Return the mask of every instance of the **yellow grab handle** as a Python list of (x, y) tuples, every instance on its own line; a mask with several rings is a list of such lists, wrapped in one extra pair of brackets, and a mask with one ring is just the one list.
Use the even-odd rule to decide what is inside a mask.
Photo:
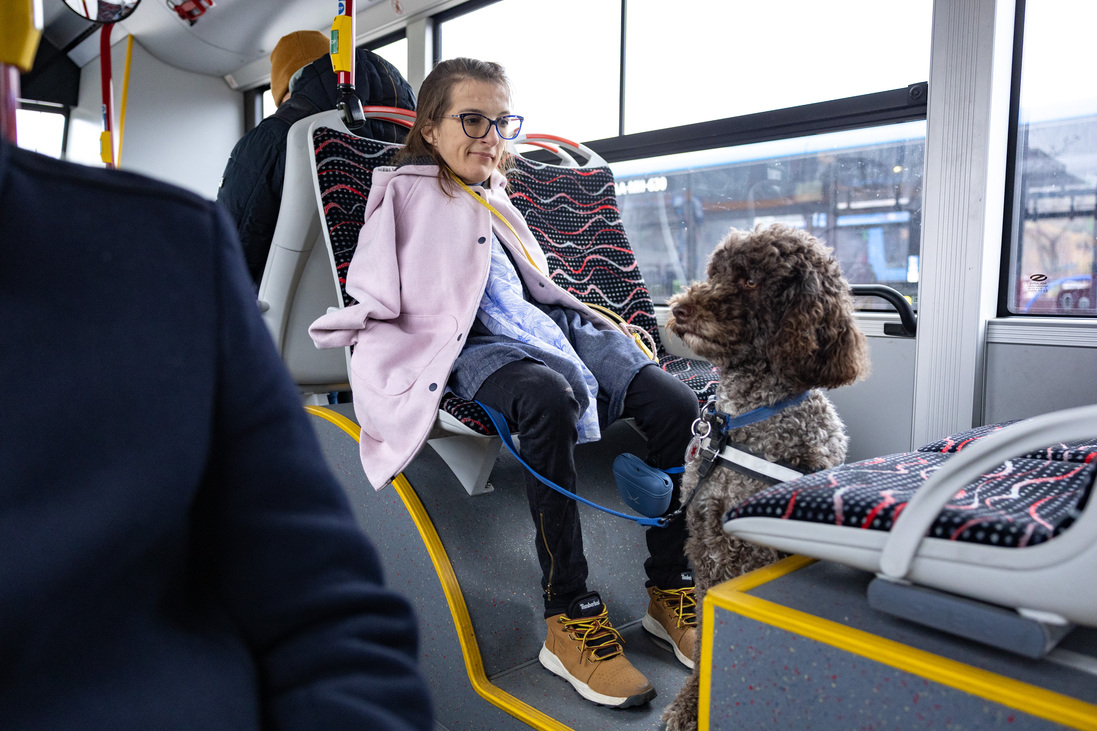
[(352, 23), (353, 19), (346, 15), (337, 15), (333, 21), (330, 38), (330, 54), (334, 73), (340, 72), (349, 73), (353, 67), (353, 58), (354, 44)]
[(100, 154), (102, 162), (106, 164), (112, 164), (114, 161), (113, 154), (111, 133), (105, 130), (100, 133)]
[(43, 18), (40, 0), (3, 0), (0, 4), (0, 64), (12, 64), (25, 73), (31, 70), (36, 53), (43, 25)]

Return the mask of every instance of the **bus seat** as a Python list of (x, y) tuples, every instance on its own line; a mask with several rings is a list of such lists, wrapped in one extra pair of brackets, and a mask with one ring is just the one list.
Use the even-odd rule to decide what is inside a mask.
[[(1085, 577), (1097, 576), (1097, 509), (1092, 498), (1097, 467), (1097, 404), (1050, 413), (1018, 422), (979, 427), (927, 445), (914, 452), (891, 455), (839, 466), (765, 489), (731, 509), (724, 518), (724, 531), (745, 540), (789, 552), (839, 563), (878, 574), (869, 587), (869, 605), (973, 639), (1034, 657), (1043, 656), (1074, 623), (1097, 628), (1097, 584)], [(1007, 627), (1019, 637), (1034, 635), (1018, 623), (1027, 621), (1039, 635), (1030, 649), (1008, 646)], [(916, 616), (915, 603), (942, 609), (936, 616)]]
[[(297, 122), (308, 125), (304, 139), (310, 158), (307, 178), (314, 189), (313, 210), (323, 213), (320, 233), (323, 243), (326, 290), (332, 292), (330, 307), (347, 307), (356, 302), (345, 290), (345, 273), (356, 249), (374, 169), (388, 164), (400, 145), (355, 136), (347, 130), (340, 117), (325, 113)], [(478, 405), (448, 394), (443, 397), (438, 416), (427, 442), (443, 459), (470, 496), (492, 490), (488, 477), (501, 448), (501, 441), (492, 428), (487, 416)], [(396, 110), (366, 107), (364, 114), (392, 120)], [(344, 378), (349, 372), (350, 348), (340, 355)], [(411, 119), (410, 113), (405, 112), (404, 119)]]
[[(316, 177), (315, 153), (311, 143), (313, 129), (324, 126), (346, 130), (339, 112), (333, 110), (314, 115), (295, 123), (288, 132), (286, 165), (282, 198), (271, 247), (259, 288), (259, 307), (283, 360), (302, 393), (326, 403), (326, 393), (349, 389), (348, 355), (336, 350), (318, 350), (306, 331), (313, 321), (341, 302), (342, 292), (332, 279), (331, 262), (321, 217), (322, 201)], [(387, 107), (367, 107), (370, 116), (400, 124), (415, 117), (411, 111)]]
[[(554, 151), (570, 146), (588, 156), (582, 168), (570, 154), (563, 165), (551, 165), (516, 156), (514, 168), (508, 174), (512, 181), (512, 200), (529, 222), (548, 258), (553, 279), (588, 304), (604, 307), (649, 332), (663, 367), (692, 387), (702, 403), (715, 388), (715, 369), (708, 363), (666, 355), (659, 340), (653, 305), (622, 226), (617, 208), (612, 173), (602, 160), (575, 143), (548, 136)], [(309, 259), (329, 280), (309, 297), (309, 312), (283, 326), (282, 342), (294, 346), (287, 330), (305, 324), (294, 333), (307, 336), (307, 324), (331, 307), (347, 307), (355, 302), (345, 291), (345, 272), (356, 248), (374, 168), (387, 164), (399, 145), (353, 136), (334, 113), (324, 113), (296, 123), (302, 127), (294, 137), (297, 156), (306, 155), (308, 176), (324, 257), (309, 243), (309, 252), (293, 250), (292, 264), (301, 268), (301, 275), (285, 263), (280, 267), (288, 272), (275, 281), (287, 280), (284, 290), (291, 293), (311, 285)], [(502, 444), (480, 406), (447, 393), (428, 442), (443, 458), (471, 496), (491, 490), (488, 478)], [(331, 361), (328, 381), (343, 383), (349, 372), (349, 349), (338, 364)], [(288, 318), (269, 304), (268, 322), (280, 324)], [(283, 349), (284, 357), (302, 361), (307, 357), (288, 347)], [(290, 372), (308, 376), (299, 365)], [(299, 220), (291, 230), (298, 234), (302, 224)], [(294, 189), (305, 187), (298, 179)]]
[[(611, 310), (626, 322), (640, 327), (651, 336), (660, 366), (689, 386), (703, 405), (715, 391), (717, 380), (716, 368), (707, 362), (668, 354), (660, 340), (654, 305), (622, 223), (616, 197), (614, 177), (608, 166), (588, 148), (558, 137), (531, 135), (517, 139), (515, 144), (536, 144), (545, 139), (539, 146), (564, 148), (561, 165), (538, 162), (525, 157), (516, 157), (508, 173), (511, 200), (523, 215), (545, 253), (553, 281), (587, 304)], [(581, 168), (570, 152), (577, 148), (589, 158)]]
[(331, 285), (330, 265), (321, 224), (310, 139), (312, 123), (340, 124), (339, 112), (331, 110), (294, 123), (288, 134), (286, 165), (282, 200), (269, 254), (260, 283), (258, 298), (263, 317), (285, 364), (303, 394), (324, 394), (333, 391), (350, 389), (345, 355), (337, 350), (317, 350), (306, 331), (313, 321), (339, 302), (339, 290)]

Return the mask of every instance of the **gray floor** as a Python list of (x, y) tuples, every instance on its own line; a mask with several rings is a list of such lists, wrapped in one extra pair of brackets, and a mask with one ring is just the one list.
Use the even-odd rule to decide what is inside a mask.
[[(785, 629), (780, 621), (773, 625), (719, 608), (713, 614), (710, 729), (764, 728), (797, 731), (804, 729), (960, 729), (991, 731), (1004, 728), (1043, 731), (1065, 728), (1061, 720), (1070, 717), (1066, 706), (1045, 696), (1040, 716), (1015, 708), (1009, 699), (1014, 696), (986, 692), (979, 673), (961, 673), (951, 678), (960, 685), (937, 680), (931, 667), (915, 673), (913, 664), (888, 654), (898, 666)], [(1064, 639), (1060, 647), (1089, 658), (1089, 673), (1051, 660), (1035, 661), (965, 640), (870, 609), (864, 597), (870, 574), (820, 561), (750, 590), (748, 594), (803, 613), (1092, 704), (1097, 698), (1097, 685), (1093, 673), (1097, 631), (1083, 628)], [(1002, 683), (990, 678), (995, 691)]]
[[(470, 498), (431, 449), (424, 449), (404, 473), (426, 508), (448, 554), (467, 605), (487, 676), (497, 687), (573, 729), (658, 729), (660, 715), (689, 673), (638, 625), (647, 608), (643, 566), (646, 550), (641, 526), (580, 506), (586, 552), (590, 566), (589, 587), (600, 592), (614, 622), (626, 639), (626, 655), (650, 680), (659, 693), (651, 703), (640, 708), (617, 710), (604, 708), (582, 700), (568, 684), (542, 668), (535, 658), (545, 635), (532, 524), (523, 486), (522, 467), (508, 455), (500, 457), (492, 474), (493, 493)], [(350, 497), (360, 523), (377, 546), (386, 570), (386, 581), (409, 597), (419, 616), (422, 633), (421, 662), (433, 690), (439, 728), (458, 729), (526, 728), (524, 724), (478, 696), (468, 680), (454, 624), (438, 579), (421, 538), (394, 488), (374, 492), (365, 479), (358, 462), (357, 445), (346, 433), (318, 417), (313, 419), (327, 458)], [(577, 448), (581, 495), (622, 511), (611, 471), (612, 458), (626, 450), (643, 456), (642, 441), (627, 424), (617, 424), (598, 443)], [(349, 406), (332, 407), (353, 420)]]
[[(492, 474), (495, 492), (470, 499), (432, 450), (426, 448), (405, 473), (429, 514), (449, 556), (470, 615), (483, 663), (492, 685), (572, 729), (660, 729), (659, 716), (689, 673), (638, 626), (646, 607), (642, 564), (646, 554), (642, 527), (580, 506), (590, 570), (590, 587), (599, 590), (625, 640), (627, 655), (660, 692), (651, 705), (616, 711), (584, 702), (566, 683), (544, 670), (535, 658), (545, 633), (531, 523), (522, 483), (522, 468), (509, 456), (500, 457)], [(997, 728), (1008, 721), (1009, 727), (1039, 729), (1057, 726), (929, 680), (860, 658), (774, 627), (726, 611), (716, 617), (712, 678), (711, 728), (927, 728)], [(339, 428), (319, 418), (313, 419), (328, 460), (346, 490), (361, 525), (378, 547), (389, 584), (409, 597), (420, 619), (422, 667), (433, 689), (438, 729), (513, 729), (527, 726), (477, 694), (469, 681), (452, 616), (424, 543), (394, 488), (375, 492), (366, 482), (358, 460), (358, 444)], [(1089, 660), (1089, 674), (1053, 660), (1034, 662), (870, 610), (864, 598), (869, 575), (822, 561), (750, 591), (758, 597), (933, 653), (1096, 704), (1097, 688), (1092, 670), (1097, 654), (1097, 629), (1078, 629), (1061, 643), (1061, 650)], [(643, 454), (640, 439), (626, 424), (611, 429), (600, 443), (577, 448), (582, 495), (616, 508), (619, 504), (610, 469), (612, 458), (623, 450)], [(335, 409), (353, 419), (349, 406)]]
[[(828, 562), (818, 562), (754, 589), (749, 593), (764, 599), (944, 657), (1097, 705), (1097, 677), (1056, 661), (1063, 653), (1053, 652), (1047, 659), (1035, 660), (939, 631), (871, 609), (865, 599), (867, 587), (872, 578), (871, 574)], [(1058, 650), (1090, 658), (1090, 667), (1097, 667), (1097, 628), (1077, 627), (1058, 644)]]

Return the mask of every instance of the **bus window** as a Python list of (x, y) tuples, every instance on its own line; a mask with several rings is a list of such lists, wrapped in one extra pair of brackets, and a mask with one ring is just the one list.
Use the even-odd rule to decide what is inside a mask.
[(757, 225), (779, 222), (806, 229), (832, 247), (850, 283), (883, 283), (896, 289), (916, 303), (918, 281), (925, 122), (896, 124), (610, 164), (617, 181), (617, 193), (621, 216), (654, 301), (659, 304), (690, 281), (704, 279), (708, 256), (729, 228), (750, 229)]
[(1094, 220), (1097, 215), (1097, 90), (1091, 81), (1091, 29), (1097, 25), (1097, 4), (1084, 0), (1046, 0), (1025, 4), (1013, 206), (1007, 299), (1007, 309), (1012, 314), (1094, 316), (1097, 312), (1097, 292), (1094, 285), (1097, 261)]
[[(548, 12), (541, 5), (521, 0), (503, 0), (462, 12), (460, 8), (437, 15), (441, 58), (467, 56), (502, 62), (518, 91), (514, 105), (527, 119), (528, 131), (560, 134), (575, 140), (588, 141), (907, 87), (928, 78), (932, 0), (914, 0), (901, 4), (862, 0), (821, 3), (811, 0), (753, 5), (714, 0), (672, 4), (650, 0), (630, 0), (623, 15), (621, 0), (560, 0)], [(485, 35), (483, 27), (514, 29)], [(622, 37), (627, 73), (621, 73)], [(756, 29), (779, 29), (777, 34)]]
[(277, 104), (275, 103), (271, 89), (268, 86), (262, 95), (262, 117), (265, 118), (275, 113), (277, 109)]
[(399, 38), (375, 47), (367, 44), (369, 49), (396, 67), (404, 78), (408, 78), (408, 44), (406, 36), (402, 35)]
[(66, 118), (63, 112), (21, 108), (16, 110), (17, 118), (17, 143), (19, 147), (60, 159), (63, 153)]
[(790, 0), (767, 3), (748, 3), (711, 0), (671, 3), (660, 0), (629, 0), (627, 8), (624, 133), (628, 134), (857, 96), (905, 86), (928, 79), (932, 7), (932, 0), (910, 0), (900, 3), (871, 0)]
[(440, 60), (463, 56), (502, 63), (514, 89), (513, 110), (526, 118), (524, 129), (529, 132), (554, 134), (581, 141), (617, 136), (619, 132), (621, 0), (557, 0), (551, 4), (533, 3), (528, 0), (502, 0), (457, 16), (440, 15), (436, 28), (440, 36)]

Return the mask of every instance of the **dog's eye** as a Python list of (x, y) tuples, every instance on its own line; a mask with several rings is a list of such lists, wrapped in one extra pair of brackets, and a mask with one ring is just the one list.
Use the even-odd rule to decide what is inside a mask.
[(750, 289), (756, 288), (757, 284), (756, 280), (752, 279), (745, 279), (744, 282), (744, 286)]

